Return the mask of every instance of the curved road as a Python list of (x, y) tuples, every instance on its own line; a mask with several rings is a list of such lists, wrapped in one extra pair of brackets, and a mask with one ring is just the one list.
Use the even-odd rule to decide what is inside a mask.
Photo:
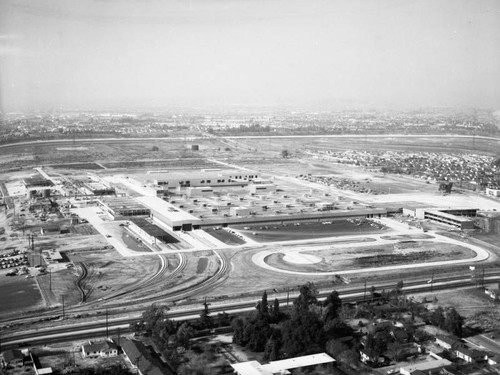
[[(398, 269), (426, 268), (446, 265), (461, 264), (468, 264), (483, 261), (489, 258), (489, 252), (483, 249), (478, 246), (456, 240), (433, 233), (434, 239), (423, 239), (419, 241), (431, 242), (435, 242), (436, 238), (440, 242), (457, 245), (468, 248), (473, 251), (476, 255), (471, 258), (445, 261), (428, 262), (376, 267), (320, 272), (307, 272), (293, 271), (281, 269), (271, 266), (264, 261), (266, 257), (277, 252), (284, 253), (292, 251), (297, 252), (305, 251), (303, 249), (296, 249), (285, 251), (281, 249), (277, 251), (273, 251), (265, 250), (253, 255), (252, 260), (258, 266), (268, 270), (282, 273), (306, 276), (319, 276), (342, 275), (391, 271)], [(371, 235), (371, 237), (378, 237), (378, 243), (394, 244), (399, 240), (384, 240), (380, 238), (383, 235), (375, 236)], [(366, 243), (360, 241), (360, 243), (344, 243), (343, 247), (353, 247), (366, 246)]]

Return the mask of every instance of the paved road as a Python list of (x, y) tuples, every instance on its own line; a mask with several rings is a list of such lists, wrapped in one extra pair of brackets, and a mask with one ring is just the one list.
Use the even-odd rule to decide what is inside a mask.
[(474, 344), (484, 348), (489, 351), (495, 352), (500, 354), (500, 337), (496, 337), (495, 339), (490, 338), (488, 333), (488, 335), (478, 335), (471, 337), (467, 338), (466, 341), (470, 341)]

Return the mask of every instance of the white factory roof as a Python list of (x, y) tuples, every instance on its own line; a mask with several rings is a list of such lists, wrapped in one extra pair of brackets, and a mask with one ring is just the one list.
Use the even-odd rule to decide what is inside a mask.
[(273, 375), (268, 370), (264, 369), (262, 365), (257, 361), (247, 361), (249, 362), (244, 362), (235, 364), (231, 364), (231, 366), (237, 374), (242, 375)]
[(316, 354), (298, 357), (276, 361), (273, 361), (266, 365), (262, 366), (273, 373), (279, 372), (279, 371), (303, 367), (335, 362), (336, 360), (324, 352)]
[(261, 365), (259, 362), (255, 361), (244, 362), (231, 365), (236, 372), (240, 375), (262, 375), (285, 374), (289, 374), (289, 369), (292, 369), (317, 365), (336, 362), (337, 361), (326, 353), (315, 354), (276, 361), (273, 361), (268, 364)]
[(181, 225), (184, 223), (198, 223), (201, 221), (197, 216), (192, 215), (187, 212), (180, 209), (158, 197), (146, 196), (142, 196), (135, 199), (140, 202), (147, 207), (160, 219), (164, 218), (169, 225), (173, 226), (177, 225)]

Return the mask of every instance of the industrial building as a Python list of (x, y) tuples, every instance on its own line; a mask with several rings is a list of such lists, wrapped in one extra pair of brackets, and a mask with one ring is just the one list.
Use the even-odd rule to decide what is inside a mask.
[(127, 218), (133, 216), (148, 216), (151, 214), (151, 210), (139, 202), (130, 198), (122, 197), (113, 197), (108, 198), (102, 198), (97, 201), (102, 208), (115, 220), (123, 218)]
[(236, 375), (252, 375), (256, 374), (265, 375), (290, 374), (290, 370), (297, 369), (301, 369), (305, 371), (309, 370), (313, 370), (318, 366), (325, 367), (331, 371), (334, 364), (337, 361), (326, 353), (319, 353), (315, 354), (281, 360), (273, 361), (267, 364), (261, 364), (256, 360), (232, 364), (231, 365)]
[(100, 182), (85, 182), (80, 188), (80, 189), (84, 195), (93, 195), (97, 196), (110, 195), (115, 195), (115, 189), (109, 185), (103, 182), (98, 181)]
[(129, 221), (128, 229), (132, 232), (136, 234), (141, 238), (151, 245), (155, 244), (159, 241), (166, 243), (178, 243), (179, 240), (161, 228), (150, 221), (144, 218), (131, 218)]
[(49, 187), (53, 186), (53, 182), (52, 181), (41, 176), (33, 176), (35, 177), (31, 177), (23, 179), (23, 185), (24, 185), (26, 189), (35, 189), (45, 187)]
[[(376, 218), (387, 217), (387, 209), (383, 208), (362, 208), (354, 210), (335, 210), (320, 212), (301, 213), (284, 215), (280, 214), (261, 216), (252, 215), (250, 211), (248, 216), (242, 216), (247, 211), (242, 211), (236, 210), (237, 215), (230, 217), (218, 217), (203, 219), (199, 225), (204, 226), (215, 226), (213, 225), (227, 226), (233, 224), (256, 224), (275, 223), (280, 224), (298, 222), (353, 219)], [(240, 207), (244, 210), (246, 207)]]
[(144, 196), (136, 198), (136, 199), (145, 206), (149, 208), (154, 223), (158, 223), (160, 225), (166, 225), (170, 227), (175, 231), (179, 230), (190, 231), (193, 229), (198, 229), (201, 223), (201, 219), (175, 207), (171, 204), (159, 198), (155, 197)]
[(186, 193), (188, 197), (198, 197), (209, 196), (213, 194), (213, 188), (208, 186), (206, 187), (191, 187), (187, 188)]
[(474, 208), (417, 208), (413, 211), (410, 209), (404, 209), (403, 213), (410, 215), (422, 220), (427, 219), (439, 223), (452, 226), (461, 229), (474, 229), (474, 222), (470, 217), (476, 217), (478, 209)]
[(275, 192), (277, 189), (275, 184), (265, 183), (261, 183), (263, 184), (252, 184), (248, 186), (249, 190), (251, 194), (260, 194), (272, 192)]
[(149, 175), (153, 178), (153, 183), (159, 188), (166, 190), (194, 187), (208, 187), (231, 186), (246, 186), (251, 181), (258, 178), (258, 175), (252, 172), (245, 172), (237, 170), (204, 169), (200, 171), (186, 172), (167, 172), (152, 174)]

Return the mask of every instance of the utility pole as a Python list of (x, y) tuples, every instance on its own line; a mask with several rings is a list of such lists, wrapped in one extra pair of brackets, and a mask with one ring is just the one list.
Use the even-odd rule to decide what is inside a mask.
[(52, 290), (51, 283), (51, 270), (49, 267), (49, 290)]
[(106, 307), (106, 338), (109, 338), (108, 329), (108, 310)]
[(65, 315), (65, 310), (64, 299), (64, 295), (60, 296), (62, 297), (62, 318), (64, 321)]
[(364, 296), (363, 301), (365, 304), (366, 300), (367, 284), (367, 282), (366, 277), (364, 280)]
[(286, 301), (287, 305), (287, 309), (289, 305), (289, 288), (287, 285), (287, 299)]

